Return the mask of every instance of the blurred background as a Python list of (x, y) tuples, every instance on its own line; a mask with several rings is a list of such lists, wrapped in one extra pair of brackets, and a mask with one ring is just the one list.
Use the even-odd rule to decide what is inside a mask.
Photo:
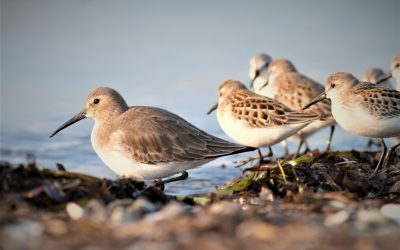
[[(15, 162), (25, 162), (35, 159), (42, 166), (54, 168), (57, 161), (63, 163), (68, 170), (83, 172), (103, 177), (114, 177), (97, 157), (90, 146), (90, 132), (93, 122), (85, 120), (67, 129), (50, 140), (47, 136), (57, 127), (82, 109), (88, 92), (98, 86), (112, 87), (121, 93), (129, 105), (145, 105), (161, 107), (176, 113), (207, 132), (227, 138), (219, 128), (215, 115), (207, 116), (206, 112), (217, 99), (216, 91), (219, 84), (226, 79), (237, 79), (248, 85), (249, 59), (256, 53), (264, 52), (275, 58), (287, 58), (293, 61), (299, 71), (323, 84), (330, 73), (337, 71), (348, 71), (360, 78), (367, 68), (378, 67), (388, 71), (391, 58), (400, 51), (400, 0), (347, 0), (331, 1), (325, 0), (279, 1), (155, 1), (151, 0), (135, 1), (52, 1), (27, 1), (1, 0), (1, 72), (0, 159)], [(241, 170), (232, 166), (233, 157), (220, 159), (203, 168), (191, 171), (191, 179), (168, 189), (173, 193), (184, 185), (188, 191), (204, 191), (240, 174)], [(352, 137), (339, 129), (334, 137), (333, 150), (365, 149), (366, 138)], [(324, 148), (327, 131), (322, 131), (310, 141), (312, 147)], [(279, 144), (275, 149), (275, 154), (280, 155), (283, 151)], [(225, 170), (216, 170), (216, 166), (229, 165)], [(291, 144), (292, 152), (296, 144)]]

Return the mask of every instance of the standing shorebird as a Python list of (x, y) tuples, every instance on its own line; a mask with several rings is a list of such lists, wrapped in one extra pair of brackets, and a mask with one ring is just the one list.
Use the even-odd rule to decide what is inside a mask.
[[(284, 104), (293, 110), (301, 112), (304, 105), (308, 103), (324, 91), (324, 87), (320, 84), (309, 78), (297, 72), (296, 68), (289, 60), (283, 59), (273, 60), (269, 65), (268, 70), (268, 77), (264, 78), (260, 76), (254, 83), (255, 93), (266, 96)], [(315, 121), (300, 131), (289, 139), (295, 139), (300, 141), (296, 152), (296, 157), (300, 152), (301, 147), (304, 143), (308, 150), (306, 139), (313, 134), (323, 128), (327, 127), (331, 128), (326, 150), (329, 152), (336, 122), (332, 116), (331, 111), (331, 105), (329, 100), (325, 100), (312, 107), (311, 111), (318, 114), (327, 116), (327, 119), (320, 121)]]
[[(293, 111), (285, 105), (267, 97), (256, 94), (248, 90), (242, 83), (233, 80), (229, 80), (222, 83), (218, 90), (218, 103), (211, 108), (208, 114), (217, 109), (217, 118), (220, 125), (225, 133), (238, 143), (256, 148), (269, 147), (278, 143), (297, 132), (312, 122), (321, 119), (321, 116), (312, 112), (297, 112)], [(260, 157), (260, 165), (262, 161), (262, 155), (258, 150)]]
[(378, 86), (389, 88), (395, 88), (395, 87), (389, 79), (384, 80), (386, 81), (380, 81), (386, 77), (386, 76), (385, 72), (382, 69), (378, 68), (370, 68), (372, 69), (368, 69), (364, 74), (362, 80), (363, 82), (374, 83), (378, 83)]
[(305, 109), (327, 98), (331, 99), (332, 105), (332, 113), (337, 123), (347, 131), (353, 134), (373, 138), (380, 138), (383, 148), (382, 154), (373, 174), (375, 174), (382, 165), (387, 166), (391, 155), (400, 144), (397, 144), (388, 151), (383, 138), (393, 137), (400, 135), (400, 92), (392, 89), (380, 87), (375, 84), (360, 82), (351, 74), (347, 73), (339, 72), (333, 74), (328, 78), (325, 91), (304, 107)]
[(257, 81), (258, 77), (264, 77), (261, 73), (266, 72), (269, 65), (272, 60), (270, 56), (266, 54), (262, 53), (253, 56), (250, 60), (250, 64), (249, 75), (251, 80), (250, 87), (252, 88), (255, 81)]
[(396, 81), (396, 88), (399, 92), (400, 90), (400, 53), (396, 55), (392, 58), (390, 70), (386, 75), (386, 76), (376, 83), (379, 84), (391, 78), (392, 77), (394, 77)]
[[(385, 81), (392, 77), (395, 78), (396, 85), (392, 88), (398, 89), (396, 90), (400, 91), (400, 53), (396, 55), (392, 58), (391, 65), (389, 73), (386, 74), (386, 76), (376, 83), (380, 84)], [(396, 136), (395, 138), (398, 143), (400, 143), (400, 136)]]
[[(362, 78), (363, 83), (364, 82), (373, 83), (378, 83), (377, 86), (388, 88), (395, 88), (395, 87), (389, 79), (382, 81), (380, 81), (386, 77), (385, 73), (382, 69), (378, 68), (369, 68), (364, 74)], [(379, 143), (375, 142), (374, 140), (370, 138), (367, 143), (367, 147), (371, 147), (371, 145), (378, 145), (379, 147)]]
[(100, 87), (89, 93), (84, 110), (63, 124), (52, 133), (50, 137), (67, 127), (87, 117), (94, 119), (95, 123), (91, 136), (92, 145), (96, 153), (105, 164), (119, 176), (132, 177), (136, 179), (158, 179), (181, 173), (181, 176), (158, 182), (165, 183), (177, 180), (182, 180), (188, 177), (186, 170), (200, 166), (219, 157), (250, 151), (255, 149), (226, 141), (211, 135), (199, 129), (175, 114), (159, 108), (138, 106), (129, 107), (121, 95), (111, 88)]

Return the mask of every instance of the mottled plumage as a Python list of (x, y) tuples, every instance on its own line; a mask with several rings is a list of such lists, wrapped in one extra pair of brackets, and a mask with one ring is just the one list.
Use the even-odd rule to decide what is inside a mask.
[(386, 147), (383, 139), (400, 135), (400, 92), (395, 90), (381, 87), (371, 83), (361, 83), (351, 74), (342, 72), (338, 72), (333, 74), (328, 78), (325, 91), (304, 107), (306, 108), (326, 98), (331, 99), (332, 105), (332, 114), (339, 125), (352, 134), (375, 138), (380, 138), (383, 145), (383, 152), (375, 170), (375, 172), (383, 165), (387, 165), (391, 155), (400, 144), (396, 145), (386, 154)]
[(320, 115), (310, 112), (297, 112), (293, 111), (283, 104), (264, 96), (258, 95), (250, 91), (241, 83), (237, 81), (229, 80), (221, 84), (219, 88), (219, 95), (217, 117), (220, 125), (224, 132), (237, 142), (247, 146), (258, 147), (267, 147), (276, 144), (297, 132), (313, 121), (321, 119)]
[[(359, 83), (352, 88), (352, 94), (347, 94), (348, 98), (354, 98), (354, 96), (358, 96), (358, 99), (360, 99), (360, 104), (372, 115), (379, 119), (389, 119), (395, 117), (400, 116), (400, 92), (392, 89), (378, 87), (376, 84), (366, 83)], [(353, 103), (351, 100), (349, 102)], [(343, 104), (346, 105), (346, 103)]]
[[(308, 103), (314, 98), (324, 91), (324, 87), (315, 81), (297, 72), (296, 68), (289, 60), (283, 59), (276, 59), (271, 62), (268, 67), (268, 77), (259, 76), (254, 83), (255, 93), (271, 98), (286, 105), (291, 109), (300, 112), (302, 111), (302, 107)], [(299, 139), (300, 143), (297, 152), (299, 153), (300, 148), (306, 138), (310, 136), (314, 133), (325, 127), (331, 126), (331, 134), (328, 143), (327, 149), (330, 149), (330, 143), (333, 131), (333, 126), (335, 123), (331, 113), (331, 105), (329, 100), (325, 100), (311, 107), (308, 112), (313, 112), (328, 117), (322, 121), (316, 121), (307, 126), (296, 135), (288, 139)]]

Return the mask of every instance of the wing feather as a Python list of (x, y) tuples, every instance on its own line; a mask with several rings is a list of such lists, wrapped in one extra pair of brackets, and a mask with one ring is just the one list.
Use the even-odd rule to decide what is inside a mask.
[(143, 163), (151, 164), (171, 162), (181, 162), (208, 159), (231, 154), (253, 150), (253, 148), (240, 145), (226, 141), (211, 135), (197, 128), (180, 117), (174, 114), (162, 109), (150, 107), (133, 107), (120, 116), (117, 123), (119, 127), (114, 128), (115, 134), (119, 131), (124, 131), (124, 133), (119, 133), (116, 143), (123, 145), (136, 161)]

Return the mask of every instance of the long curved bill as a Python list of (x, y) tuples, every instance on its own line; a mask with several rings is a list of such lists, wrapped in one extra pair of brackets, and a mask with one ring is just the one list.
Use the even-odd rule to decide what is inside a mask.
[(207, 113), (208, 116), (210, 114), (218, 108), (218, 103), (215, 103), (217, 104), (213, 105)]
[(379, 84), (391, 78), (392, 76), (392, 72), (391, 71), (389, 72), (384, 76), (385, 77), (381, 79), (374, 84)]
[(52, 137), (62, 130), (75, 123), (85, 118), (86, 118), (86, 113), (84, 109), (83, 111), (82, 111), (64, 123), (59, 127), (49, 136), (50, 138)]
[(304, 110), (317, 103), (327, 98), (326, 95), (326, 94), (327, 93), (323, 92), (315, 98), (309, 103), (303, 107), (303, 111)]

